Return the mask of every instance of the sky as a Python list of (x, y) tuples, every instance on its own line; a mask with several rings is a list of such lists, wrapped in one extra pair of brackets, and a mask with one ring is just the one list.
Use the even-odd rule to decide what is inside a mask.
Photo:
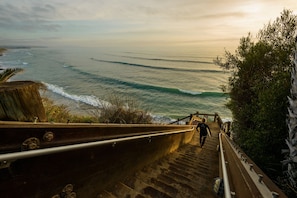
[(253, 36), (270, 21), (274, 21), (285, 8), (291, 10), (297, 15), (297, 4), (295, 0), (175, 0), (0, 0), (0, 45), (29, 45), (62, 46), (106, 46), (121, 47), (125, 46), (146, 47), (167, 47), (172, 48), (217, 46), (224, 47), (233, 47), (239, 44), (239, 39), (251, 32)]

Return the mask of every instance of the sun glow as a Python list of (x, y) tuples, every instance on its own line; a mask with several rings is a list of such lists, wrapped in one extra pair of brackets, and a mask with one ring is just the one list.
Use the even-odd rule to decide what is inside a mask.
[(246, 3), (248, 4), (243, 4), (243, 5), (239, 7), (240, 11), (242, 11), (246, 13), (253, 13), (253, 14), (261, 12), (261, 11), (263, 7), (261, 4), (262, 3)]

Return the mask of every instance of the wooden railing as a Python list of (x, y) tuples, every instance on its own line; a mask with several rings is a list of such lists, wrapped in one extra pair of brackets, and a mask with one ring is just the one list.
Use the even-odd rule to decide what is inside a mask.
[(177, 120), (170, 123), (168, 124), (180, 124), (178, 125), (187, 124), (192, 124), (194, 120), (192, 119), (196, 117), (197, 117), (209, 119), (209, 117), (213, 117), (213, 121), (218, 123), (220, 127), (223, 125), (223, 122), (221, 118), (218, 113), (211, 114), (207, 113), (199, 113), (198, 111), (195, 113), (191, 114), (188, 116), (182, 118), (178, 118)]
[(80, 197), (96, 197), (98, 192), (104, 190), (107, 186), (120, 180), (134, 173), (134, 172), (176, 150), (181, 146), (190, 142), (194, 134), (193, 127), (189, 125), (180, 126), (176, 125), (153, 125), (144, 124), (140, 125), (98, 124), (60, 124), (40, 123), (0, 122), (0, 191), (1, 197), (7, 198), (14, 197), (58, 197), (70, 189), (72, 194), (76, 194)]

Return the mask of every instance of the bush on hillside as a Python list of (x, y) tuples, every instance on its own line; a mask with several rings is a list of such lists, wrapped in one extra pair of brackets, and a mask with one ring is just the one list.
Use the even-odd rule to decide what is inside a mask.
[(150, 114), (146, 111), (142, 110), (140, 110), (140, 104), (136, 101), (132, 99), (128, 98), (121, 98), (117, 95), (111, 95), (113, 96), (109, 96), (106, 103), (102, 103), (101, 107), (100, 107), (93, 112), (98, 118), (99, 122), (108, 123), (112, 123), (133, 124), (145, 124), (152, 123), (152, 118)]
[(140, 110), (139, 105), (136, 101), (128, 98), (124, 99), (118, 96), (114, 95), (109, 97), (108, 102), (104, 103), (101, 107), (95, 108), (91, 111), (92, 116), (80, 116), (71, 114), (66, 105), (57, 105), (52, 101), (46, 98), (43, 98), (43, 104), (45, 109), (47, 120), (50, 122), (59, 122), (63, 123), (67, 122), (78, 123), (92, 123), (90, 122), (99, 123), (109, 123), (132, 124), (147, 124), (152, 123), (152, 118), (150, 114), (146, 111)]
[(69, 122), (76, 123), (87, 123), (96, 122), (96, 118), (95, 118), (91, 116), (79, 116), (71, 114), (68, 109), (66, 105), (57, 105), (52, 101), (47, 98), (43, 98), (43, 103), (45, 110), (47, 121), (52, 122), (56, 122), (65, 123)]

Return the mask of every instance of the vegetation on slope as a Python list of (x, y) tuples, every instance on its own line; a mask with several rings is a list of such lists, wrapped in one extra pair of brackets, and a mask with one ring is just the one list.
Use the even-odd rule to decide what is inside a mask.
[(235, 140), (240, 146), (271, 178), (282, 177), (282, 169), (280, 161), (282, 161), (284, 157), (281, 152), (282, 149), (287, 147), (285, 143), (288, 129), (286, 122), (288, 102), (287, 96), (290, 95), (290, 73), (293, 66), (292, 55), (295, 45), (295, 38), (297, 30), (297, 16), (292, 14), (292, 11), (284, 10), (278, 18), (273, 22), (271, 22), (260, 31), (254, 40), (251, 34), (241, 39), (238, 47), (234, 55), (226, 50), (224, 59), (218, 57), (214, 62), (225, 69), (233, 71), (228, 83), (223, 89), (229, 93), (230, 99), (226, 106), (232, 111), (234, 122), (234, 132), (236, 136)]
[(144, 110), (140, 110), (140, 104), (136, 101), (135, 100), (128, 97), (126, 98), (122, 98), (116, 94), (109, 96), (107, 99), (108, 103), (103, 103), (100, 108), (97, 109), (97, 115), (100, 123), (101, 122), (113, 123), (132, 124), (136, 124), (134, 123), (143, 124), (152, 123), (152, 118), (150, 114), (146, 111)]
[(90, 116), (85, 116), (75, 115), (71, 114), (65, 105), (56, 105), (50, 100), (46, 98), (43, 99), (43, 103), (45, 108), (47, 120), (51, 122), (74, 122), (87, 123), (91, 122), (104, 123), (110, 123), (133, 124), (145, 124), (152, 123), (152, 118), (150, 114), (146, 111), (139, 109), (139, 104), (135, 100), (127, 99), (129, 98), (123, 99), (118, 96), (114, 95), (109, 97), (108, 103), (103, 104), (102, 107), (94, 108)]

